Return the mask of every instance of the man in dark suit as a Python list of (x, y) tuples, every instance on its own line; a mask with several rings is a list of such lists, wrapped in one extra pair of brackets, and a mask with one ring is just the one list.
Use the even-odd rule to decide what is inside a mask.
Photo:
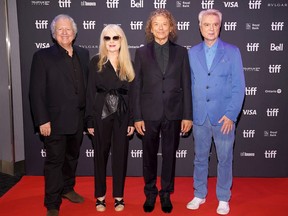
[(180, 133), (186, 133), (191, 129), (192, 121), (191, 83), (188, 54), (186, 49), (172, 42), (176, 36), (176, 26), (175, 21), (170, 12), (164, 9), (159, 9), (151, 13), (146, 25), (146, 35), (148, 43), (147, 45), (136, 50), (135, 59), (135, 79), (133, 85), (133, 111), (136, 131), (142, 136), (143, 148), (143, 172), (145, 183), (144, 192), (146, 196), (146, 200), (143, 206), (145, 212), (149, 212), (153, 211), (158, 193), (156, 184), (157, 178), (157, 155), (159, 147), (159, 138), (161, 134), (162, 156), (161, 190), (159, 192), (162, 211), (166, 213), (170, 213), (173, 207), (170, 198), (170, 194), (174, 189), (176, 151), (179, 145)]
[(51, 24), (51, 31), (55, 44), (50, 48), (39, 50), (34, 54), (31, 68), (30, 87), (30, 99), (32, 112), (35, 126), (43, 137), (46, 150), (46, 155), (44, 167), (45, 185), (45, 195), (44, 204), (47, 209), (47, 216), (57, 216), (63, 197), (75, 203), (82, 203), (85, 199), (74, 191), (75, 181), (75, 175), (83, 136), (84, 120), (85, 96), (85, 90), (87, 79), (89, 59), (89, 52), (82, 48), (73, 45), (77, 32), (77, 27), (73, 19), (67, 15), (60, 14), (54, 18)]

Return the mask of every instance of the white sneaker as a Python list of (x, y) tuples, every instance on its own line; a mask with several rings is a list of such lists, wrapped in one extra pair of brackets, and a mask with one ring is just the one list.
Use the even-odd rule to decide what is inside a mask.
[(217, 213), (221, 215), (226, 215), (228, 214), (230, 210), (229, 205), (229, 203), (224, 201), (219, 201), (219, 204), (217, 209)]
[(202, 199), (197, 197), (194, 197), (187, 205), (187, 207), (186, 205), (187, 209), (196, 210), (198, 209), (200, 205), (205, 203), (206, 199)]

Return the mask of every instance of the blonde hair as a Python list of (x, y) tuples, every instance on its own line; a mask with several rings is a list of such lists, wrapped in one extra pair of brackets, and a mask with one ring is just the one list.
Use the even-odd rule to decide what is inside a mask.
[(171, 13), (168, 10), (164, 9), (158, 9), (156, 10), (151, 12), (149, 17), (146, 23), (145, 32), (147, 42), (149, 42), (153, 41), (154, 37), (155, 36), (151, 33), (152, 23), (153, 19), (157, 16), (163, 16), (169, 20), (169, 25), (170, 23), (171, 30), (169, 34), (169, 40), (173, 42), (174, 41), (176, 40), (177, 36), (176, 29), (177, 29), (175, 20)]
[(134, 79), (135, 75), (133, 67), (131, 60), (130, 54), (128, 49), (128, 45), (126, 37), (121, 27), (115, 24), (108, 24), (102, 31), (100, 36), (99, 53), (99, 61), (97, 65), (98, 67), (98, 72), (102, 71), (103, 66), (107, 63), (108, 59), (107, 55), (108, 53), (105, 44), (104, 37), (107, 32), (113, 32), (120, 36), (120, 47), (118, 59), (118, 63), (117, 70), (119, 70), (119, 74), (118, 75), (120, 80), (125, 80), (129, 82), (130, 82)]

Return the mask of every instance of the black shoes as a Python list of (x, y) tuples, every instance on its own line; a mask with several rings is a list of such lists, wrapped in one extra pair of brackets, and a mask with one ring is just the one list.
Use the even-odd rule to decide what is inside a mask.
[(55, 209), (50, 209), (52, 210), (47, 210), (47, 212), (46, 216), (58, 216), (59, 214), (59, 210)]
[(62, 195), (62, 197), (67, 199), (71, 202), (76, 203), (82, 203), (84, 202), (84, 198), (78, 194), (74, 191), (71, 191), (67, 193)]
[(170, 196), (166, 196), (164, 197), (160, 197), (161, 207), (162, 211), (165, 213), (171, 213), (171, 212), (173, 208), (170, 198)]
[(146, 200), (143, 206), (144, 212), (151, 212), (153, 211), (155, 206), (156, 198), (146, 198)]

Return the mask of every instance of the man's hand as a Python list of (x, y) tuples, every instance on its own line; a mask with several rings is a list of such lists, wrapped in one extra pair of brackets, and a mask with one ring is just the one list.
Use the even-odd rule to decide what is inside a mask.
[(51, 123), (49, 122), (46, 123), (39, 126), (40, 132), (41, 135), (46, 136), (50, 136), (51, 132)]
[(138, 121), (134, 123), (134, 125), (137, 131), (140, 135), (144, 136), (145, 128), (145, 126), (144, 121)]
[(127, 131), (127, 136), (131, 136), (134, 132), (135, 128), (132, 126), (128, 126)]
[(219, 123), (223, 123), (222, 128), (221, 126), (221, 131), (223, 134), (227, 134), (232, 130), (233, 126), (233, 124), (234, 124), (232, 120), (231, 120), (227, 117), (225, 115), (217, 122)]
[(94, 136), (94, 128), (88, 128), (88, 133), (93, 136)]
[(182, 120), (181, 123), (181, 133), (185, 134), (185, 133), (189, 132), (193, 124), (194, 123), (190, 120)]

